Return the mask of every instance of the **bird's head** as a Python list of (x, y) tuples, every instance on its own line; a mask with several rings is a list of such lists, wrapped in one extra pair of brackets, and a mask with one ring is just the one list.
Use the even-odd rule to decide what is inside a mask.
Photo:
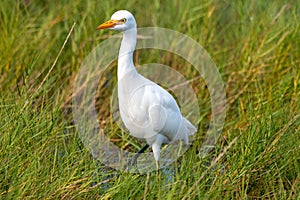
[(134, 17), (129, 11), (125, 10), (120, 10), (116, 12), (111, 16), (111, 20), (108, 21), (102, 24), (97, 27), (97, 30), (103, 29), (107, 29), (123, 31), (129, 30), (135, 28), (136, 28), (136, 22)]

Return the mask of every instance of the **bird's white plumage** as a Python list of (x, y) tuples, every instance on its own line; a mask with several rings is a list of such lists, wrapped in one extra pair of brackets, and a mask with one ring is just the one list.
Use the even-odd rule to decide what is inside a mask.
[[(160, 157), (160, 148), (163, 143), (169, 143), (178, 140), (182, 140), (186, 143), (188, 143), (188, 136), (195, 133), (196, 129), (187, 119), (183, 117), (175, 100), (169, 93), (160, 86), (139, 74), (136, 70), (133, 63), (133, 53), (135, 49), (136, 43), (137, 32), (135, 19), (131, 13), (125, 10), (121, 10), (114, 13), (111, 18), (115, 25), (109, 25), (111, 30), (118, 30), (123, 32), (123, 37), (119, 53), (118, 64), (118, 93), (119, 107), (122, 120), (130, 132), (134, 137), (146, 139), (146, 141), (152, 148), (156, 161), (159, 161)], [(124, 21), (119, 23), (122, 19)]]

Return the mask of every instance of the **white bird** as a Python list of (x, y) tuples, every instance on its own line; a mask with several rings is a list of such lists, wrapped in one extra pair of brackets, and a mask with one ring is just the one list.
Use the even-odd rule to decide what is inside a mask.
[(133, 63), (133, 54), (135, 49), (137, 37), (137, 28), (135, 18), (129, 11), (123, 10), (119, 10), (112, 15), (110, 20), (98, 26), (97, 29), (108, 29), (121, 31), (123, 36), (119, 52), (117, 73), (118, 79), (118, 97), (120, 114), (122, 120), (132, 136), (139, 138), (143, 138), (152, 149), (157, 166), (160, 159), (160, 149), (162, 144), (167, 144), (178, 140), (182, 140), (188, 145), (188, 136), (193, 134), (196, 132), (196, 128), (184, 117), (183, 117), (175, 100), (168, 92), (158, 85), (138, 73)]

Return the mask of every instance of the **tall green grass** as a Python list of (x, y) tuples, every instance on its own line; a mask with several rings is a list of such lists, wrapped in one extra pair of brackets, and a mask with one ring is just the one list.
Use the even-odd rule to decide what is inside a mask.
[[(45, 1), (22, 0), (18, 1), (0, 1), (0, 82), (1, 86), (0, 101), (0, 199), (55, 199), (59, 198), (142, 199), (203, 199), (300, 199), (300, 193), (300, 67), (299, 22), (300, 5), (298, 1), (219, 1), (215, 0), (195, 1), (112, 1)], [(71, 97), (74, 80), (81, 63), (91, 50), (115, 32), (109, 31), (94, 31), (98, 24), (108, 19), (113, 12), (120, 9), (127, 9), (133, 12), (140, 27), (157, 26), (173, 29), (186, 34), (201, 44), (208, 52), (217, 65), (226, 86), (227, 104), (227, 116), (223, 131), (214, 150), (205, 159), (196, 154), (201, 142), (196, 142), (173, 166), (171, 181), (163, 171), (146, 174), (133, 174), (115, 171), (104, 167), (94, 159), (81, 142), (73, 123)], [(140, 64), (156, 61), (173, 67), (189, 77), (193, 77), (195, 72), (184, 70), (187, 65), (174, 55), (165, 55), (158, 60), (155, 51), (140, 50), (136, 54), (136, 62)], [(117, 138), (117, 145), (137, 151), (142, 144), (120, 131), (113, 122), (108, 111), (104, 109), (99, 111), (106, 119), (105, 130), (113, 137)], [(198, 95), (202, 119), (197, 134), (205, 133), (210, 119), (209, 96), (201, 79), (191, 83)], [(109, 85), (100, 91), (109, 96), (116, 82), (115, 63), (110, 68), (112, 76), (108, 77)], [(56, 63), (54, 62), (74, 22), (75, 27)]]

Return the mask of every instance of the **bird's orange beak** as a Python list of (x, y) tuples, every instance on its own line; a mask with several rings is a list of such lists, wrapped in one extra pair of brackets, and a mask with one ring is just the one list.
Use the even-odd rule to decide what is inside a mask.
[(97, 27), (97, 30), (103, 29), (112, 28), (116, 25), (120, 24), (120, 21), (118, 20), (110, 20), (108, 21), (103, 23)]

